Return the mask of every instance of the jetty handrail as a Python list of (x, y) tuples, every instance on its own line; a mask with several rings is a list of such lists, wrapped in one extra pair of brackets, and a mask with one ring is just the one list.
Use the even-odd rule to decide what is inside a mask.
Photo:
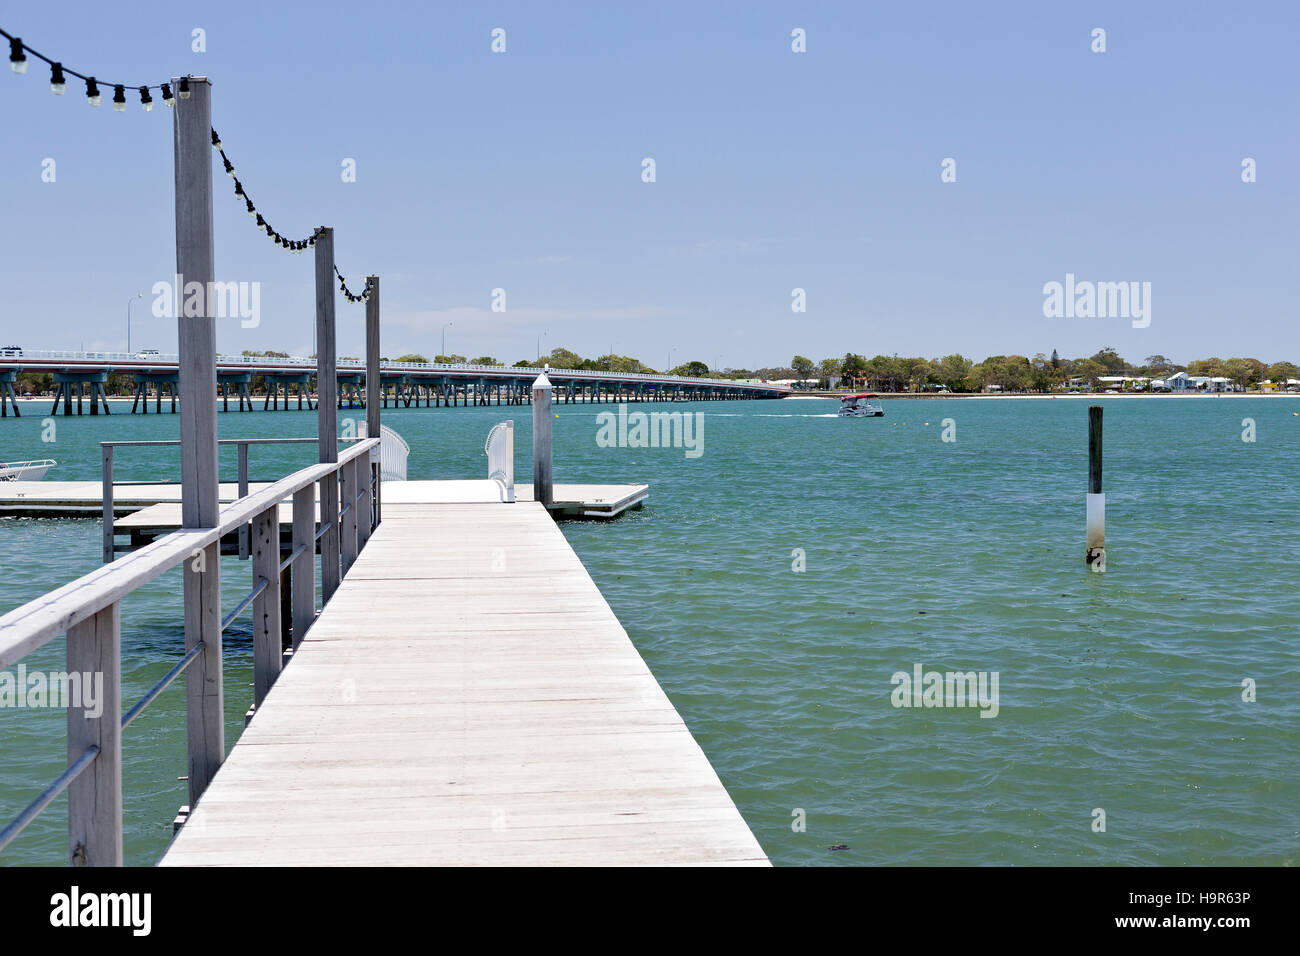
[[(102, 529), (102, 559), (106, 564), (113, 561), (119, 549), (116, 543), (114, 488), (135, 485), (156, 485), (157, 481), (124, 482), (113, 480), (116, 447), (159, 447), (180, 446), (180, 440), (118, 440), (101, 442)], [(250, 483), (248, 449), (250, 445), (318, 444), (318, 438), (245, 438), (241, 439), (218, 439), (217, 445), (235, 445), (238, 451), (238, 464), (237, 485), (239, 497), (247, 497)], [(242, 525), (239, 529), (239, 558), (248, 559), (249, 529)], [(359, 438), (338, 438), (339, 444), (359, 441)]]
[[(341, 536), (342, 574), (346, 573), (379, 519), (373, 506), (362, 522), (357, 521), (362, 502), (375, 503), (380, 475), (370, 456), (380, 439), (358, 439), (334, 461), (305, 467), (220, 509), (217, 526), (197, 529), (184, 528), (0, 616), (0, 670), (10, 666), (63, 633), (67, 634), (67, 675), (95, 672), (104, 679), (98, 714), (92, 717), (79, 694), (68, 705), (68, 767), (0, 832), (0, 851), (64, 790), (69, 790), (71, 862), (122, 863), (121, 732), (199, 657), (203, 641), (189, 648), (179, 662), (124, 713), (121, 706), (120, 641), (120, 601), (138, 588), (188, 560), (207, 560), (207, 551), (226, 534), (252, 521), (255, 541), (252, 589), (220, 623), (218, 636), (250, 605), (254, 610), (254, 706), (260, 705), (283, 665), (281, 610), (281, 573), (289, 569), (295, 578), (293, 596), (310, 594), (311, 608), (293, 606), (292, 646), (298, 646), (315, 614), (315, 541), (328, 534)], [(337, 516), (321, 515), (321, 531), (315, 533), (316, 483), (341, 479), (345, 503)], [(289, 559), (281, 561), (280, 504), (292, 498), (293, 536)], [(186, 720), (195, 719), (192, 702)]]

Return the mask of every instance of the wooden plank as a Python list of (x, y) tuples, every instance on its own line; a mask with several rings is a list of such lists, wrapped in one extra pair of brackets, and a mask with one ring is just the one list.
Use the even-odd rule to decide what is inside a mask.
[[(464, 505), (388, 504), (384, 518), (166, 854), (162, 865), (493, 865), (766, 864), (764, 855), (700, 748), (551, 518), (539, 503)], [(490, 570), (506, 554), (506, 572)]]

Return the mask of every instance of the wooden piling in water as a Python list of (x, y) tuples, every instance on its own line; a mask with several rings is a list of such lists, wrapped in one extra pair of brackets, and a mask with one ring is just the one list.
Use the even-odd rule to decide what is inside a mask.
[(1089, 483), (1086, 501), (1086, 538), (1085, 557), (1086, 563), (1093, 571), (1105, 572), (1105, 498), (1102, 487), (1103, 441), (1103, 406), (1093, 405), (1089, 407)]

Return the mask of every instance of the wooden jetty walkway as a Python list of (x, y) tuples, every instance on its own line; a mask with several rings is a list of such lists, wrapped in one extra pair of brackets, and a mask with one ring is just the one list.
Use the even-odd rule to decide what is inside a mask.
[(695, 740), (550, 516), (540, 504), (397, 504), (387, 499), (383, 520), (311, 628), (163, 858), (162, 865), (767, 864), (763, 852)]
[[(224, 364), (214, 352), (216, 308), (177, 321), (179, 352), (174, 363), (180, 441), (101, 441), (101, 480), (95, 488), (8, 489), (10, 509), (41, 512), (99, 503), (104, 565), (0, 616), (0, 670), (64, 636), (66, 672), (104, 678), (95, 702), (74, 693), (66, 708), (66, 768), (0, 829), (0, 852), (66, 793), (70, 865), (123, 865), (123, 742), (134, 721), (174, 683), (184, 681), (188, 804), (163, 864), (767, 864), (761, 849), (706, 758), (551, 517), (571, 505), (588, 517), (608, 517), (645, 499), (645, 485), (559, 487), (554, 482), (551, 434), (556, 387), (561, 401), (704, 396), (708, 383), (565, 371), (549, 379), (501, 368), (428, 369), (487, 401), (490, 386), (532, 406), (533, 485), (514, 486), (513, 423), (496, 423), (485, 442), (486, 482), (409, 482), (391, 456), (406, 443), (382, 426), (383, 380), (378, 275), (366, 276), (365, 307), (365, 363), (341, 370), (336, 360), (335, 279), (347, 290), (334, 256), (334, 230), (322, 225), (293, 247), (314, 249), (317, 435), (299, 439), (219, 439), (215, 401)], [(221, 143), (212, 125), (208, 79), (189, 76), (189, 96), (175, 97), (176, 272), (201, 288), (213, 290), (212, 155)], [(179, 572), (185, 647), (173, 666), (132, 704), (121, 700), (123, 599), (169, 572)], [(226, 749), (225, 632), (245, 613), (252, 623), (253, 717), (234, 748)], [(181, 477), (178, 518), (173, 487), (114, 481), (114, 448), (178, 446)], [(315, 445), (315, 462), (265, 485), (250, 480), (250, 446), (296, 442)], [(367, 438), (338, 435), (338, 389), (364, 367)], [(107, 367), (74, 362), (55, 372), (67, 414), (86, 384), (95, 385), (92, 414), (103, 401)], [(168, 515), (156, 540), (121, 546), (114, 540), (117, 515), (149, 508)], [(251, 587), (228, 609), (223, 579), (236, 572), (220, 555), (234, 537)], [(221, 446), (234, 444), (239, 479), (222, 487), (218, 470)], [(718, 382), (709, 397), (749, 397), (732, 382)], [(289, 370), (311, 379), (306, 361)], [(781, 386), (756, 390), (780, 398)]]

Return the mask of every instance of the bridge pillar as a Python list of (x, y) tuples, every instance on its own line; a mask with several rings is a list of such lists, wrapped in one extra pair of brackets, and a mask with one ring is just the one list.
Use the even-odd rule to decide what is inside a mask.
[(98, 405), (102, 396), (105, 414), (109, 414), (107, 399), (102, 387), (107, 380), (107, 371), (79, 372), (57, 371), (53, 373), (53, 381), (58, 385), (51, 414), (56, 414), (61, 392), (64, 402), (64, 416), (72, 415), (72, 398), (74, 387), (77, 401), (77, 415), (83, 414), (84, 386), (88, 386), (91, 405), (90, 415), (98, 415)]
[(0, 370), (0, 417), (7, 417), (9, 404), (12, 404), (15, 417), (22, 417), (17, 403), (13, 385), (16, 380), (17, 369), (9, 370)]

